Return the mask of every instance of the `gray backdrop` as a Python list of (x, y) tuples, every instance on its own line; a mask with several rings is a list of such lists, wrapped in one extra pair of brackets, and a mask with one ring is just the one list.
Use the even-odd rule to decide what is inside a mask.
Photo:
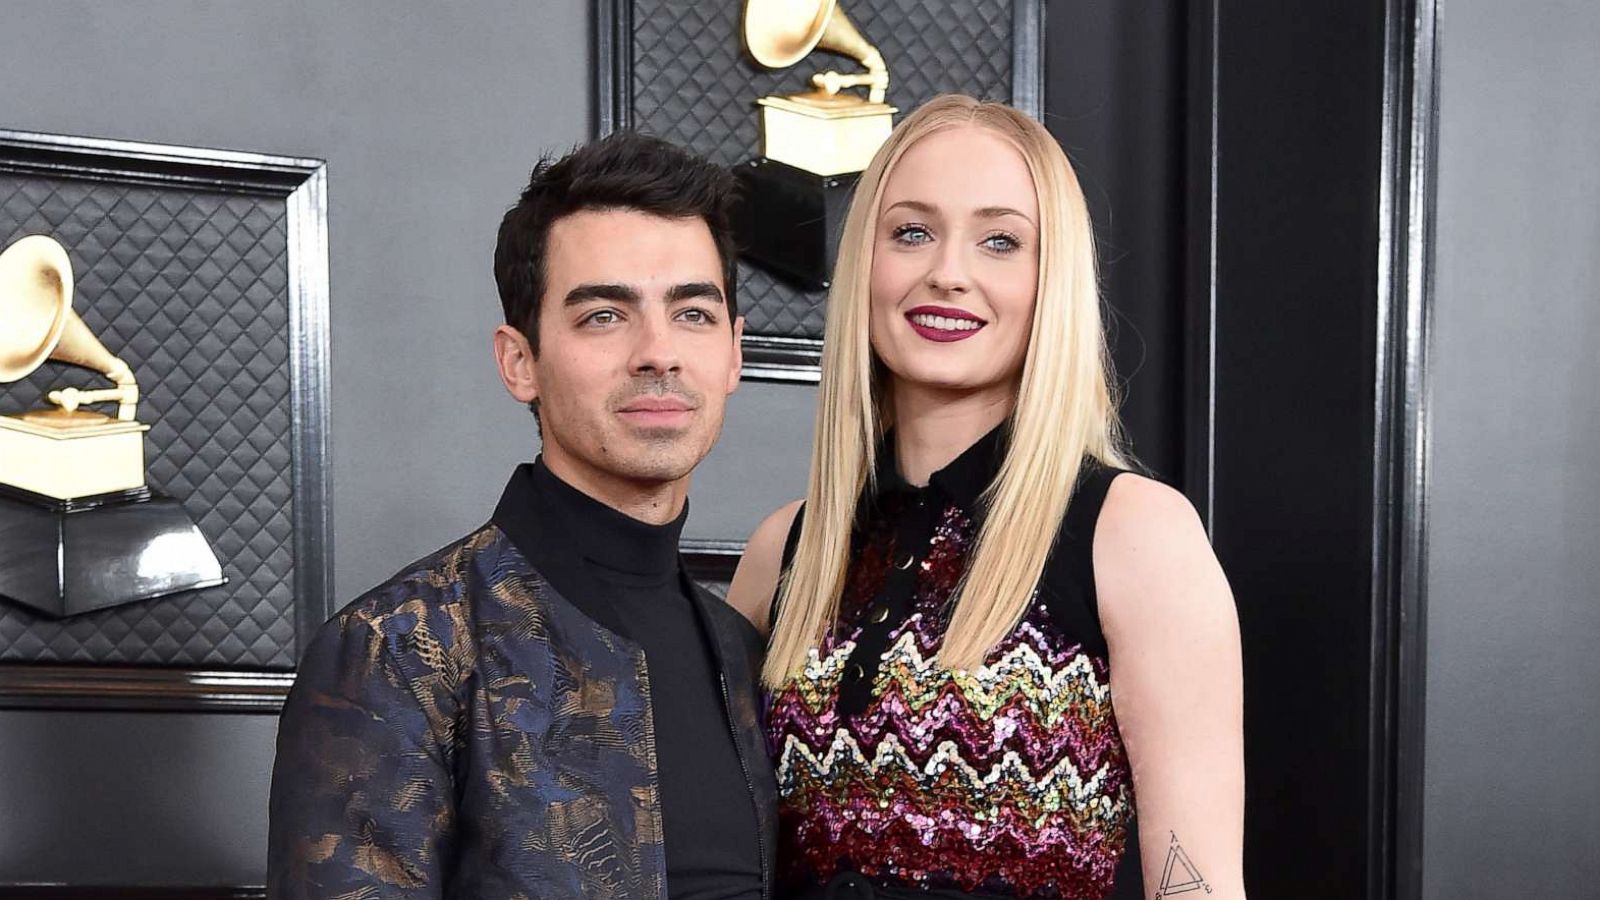
[(1600, 6), (1589, 0), (1511, 4), (1498, 0), (1445, 0), (1442, 4), (1437, 266), (1431, 370), (1433, 447), (1429, 503), (1428, 642), (1424, 872), (1426, 898), (1500, 897), (1589, 898), (1600, 896), (1600, 431), (1600, 142)]
[[(347, 599), (408, 561), (484, 520), (509, 466), (533, 452), (528, 415), (503, 397), (487, 357), (487, 334), (498, 318), (488, 263), (495, 224), (540, 150), (564, 148), (588, 134), (587, 3), (490, 0), (444, 7), (419, 0), (244, 3), (166, 0), (133, 3), (4, 3), (0, 126), (327, 158), (329, 162), (332, 296), (332, 454), (337, 596)], [(1438, 275), (1433, 349), (1426, 870), (1427, 897), (1591, 897), (1600, 871), (1600, 475), (1596, 475), (1600, 360), (1600, 91), (1592, 49), (1600, 44), (1600, 9), (1585, 0), (1508, 7), (1493, 0), (1444, 0)], [(0, 712), (0, 880), (261, 883), (274, 721), (270, 716)], [(697, 479), (690, 537), (741, 537), (767, 508), (800, 490), (810, 423), (810, 388), (746, 384), (732, 406), (727, 435)]]
[[(531, 417), (505, 395), (492, 369), (487, 336), (500, 316), (490, 266), (495, 229), (541, 151), (566, 149), (590, 133), (588, 3), (491, 0), (445, 5), (418, 0), (246, 3), (175, 0), (27, 3), (0, 3), (0, 59), (5, 60), (0, 127), (317, 157), (329, 163), (332, 351), (332, 464), (336, 592), (342, 603), (408, 562), (486, 520), (511, 465), (536, 451)], [(266, 793), (276, 724), (271, 716), (0, 712), (0, 880), (260, 884), (264, 878)], [(812, 389), (747, 383), (732, 405), (726, 437), (696, 481), (689, 537), (742, 538), (765, 511), (802, 489)]]

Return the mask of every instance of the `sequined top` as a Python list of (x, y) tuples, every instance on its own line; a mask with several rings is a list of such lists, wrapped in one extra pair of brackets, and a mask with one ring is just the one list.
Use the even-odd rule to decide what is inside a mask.
[(931, 478), (928, 488), (913, 489), (894, 473), (892, 447), (883, 448), (876, 495), (862, 499), (838, 624), (811, 654), (806, 668), (771, 695), (767, 735), (778, 767), (781, 878), (791, 892), (803, 895), (818, 885), (864, 876), (880, 898), (898, 896), (897, 888), (951, 896), (1106, 898), (1110, 893), (1127, 842), (1133, 811), (1131, 773), (1111, 704), (1105, 643), (1098, 624), (1090, 553), (1094, 522), (1116, 470), (1086, 466), (1049, 564), (1021, 624), (975, 671), (944, 671), (932, 662), (947, 622), (947, 604), (966, 567), (981, 515), (978, 498), (998, 469), (1004, 439), (997, 429)]

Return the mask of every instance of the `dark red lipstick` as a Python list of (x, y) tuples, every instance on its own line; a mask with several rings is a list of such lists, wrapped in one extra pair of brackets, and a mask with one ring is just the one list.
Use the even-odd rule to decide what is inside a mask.
[(920, 336), (932, 341), (944, 343), (964, 340), (976, 334), (986, 325), (986, 321), (964, 310), (957, 308), (929, 305), (922, 305), (905, 312), (905, 318), (913, 330)]

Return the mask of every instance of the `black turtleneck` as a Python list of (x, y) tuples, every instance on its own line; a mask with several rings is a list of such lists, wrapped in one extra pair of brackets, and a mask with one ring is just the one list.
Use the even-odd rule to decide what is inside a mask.
[(688, 507), (672, 522), (657, 526), (634, 519), (586, 495), (556, 477), (540, 460), (518, 467), (494, 520), (560, 594), (602, 625), (637, 643), (644, 651), (653, 717), (669, 898), (673, 900), (746, 900), (761, 896), (761, 866), (755, 813), (724, 709), (719, 672), (680, 561), (678, 546)]

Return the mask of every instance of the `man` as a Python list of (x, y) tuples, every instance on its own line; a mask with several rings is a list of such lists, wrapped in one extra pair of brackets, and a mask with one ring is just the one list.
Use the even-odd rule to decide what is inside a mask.
[(759, 898), (771, 890), (775, 788), (758, 726), (755, 681), (762, 642), (744, 618), (688, 580), (677, 553), (691, 471), (716, 440), (741, 364), (727, 174), (658, 140), (623, 132), (539, 167), (500, 229), (494, 267), (507, 322), (492, 337), (496, 362), (508, 392), (534, 409), (543, 443), (540, 459), (516, 469), (488, 525), (413, 565), (352, 603), (322, 628), (305, 655), (282, 719), (271, 796), (268, 890), (271, 897)]

